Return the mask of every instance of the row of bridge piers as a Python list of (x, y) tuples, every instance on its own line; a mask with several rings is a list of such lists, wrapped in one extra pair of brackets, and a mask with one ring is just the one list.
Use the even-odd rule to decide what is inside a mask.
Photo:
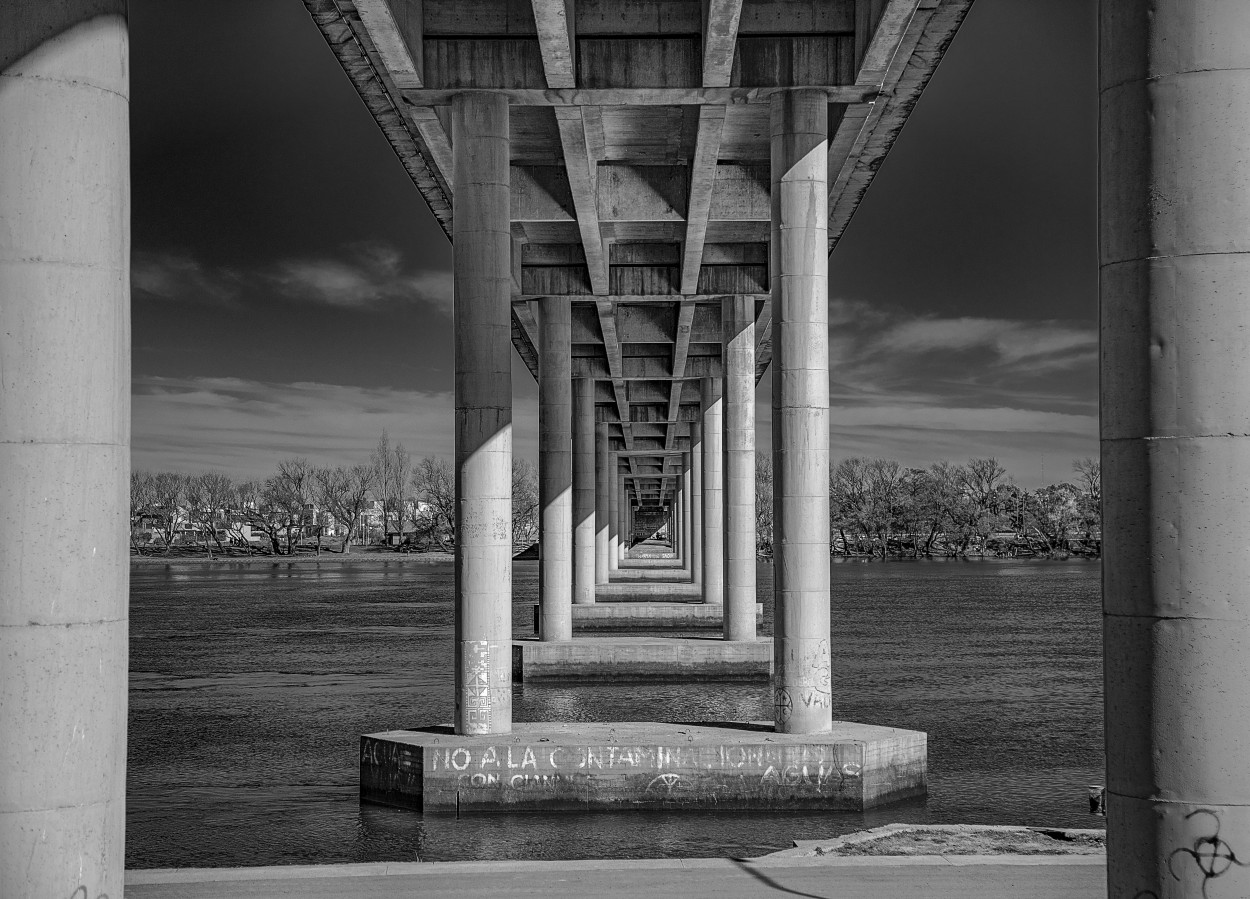
[[(727, 295), (721, 299), (721, 376), (699, 378), (700, 408), (680, 447), (632, 452), (614, 445), (608, 421), (597, 419), (594, 378), (572, 376), (571, 298), (551, 295), (538, 300), (539, 338), (540, 642), (572, 641), (577, 608), (608, 598), (615, 579), (653, 597), (667, 590), (719, 607), (726, 641), (757, 641), (755, 452), (756, 300), (750, 295)], [(452, 97), (452, 142), (458, 149), (455, 182), (456, 459), (458, 482), (456, 732), (467, 735), (508, 734), (511, 729), (511, 381), (510, 309), (514, 252), (510, 235), (509, 103), (502, 93), (470, 91)], [(826, 733), (831, 724), (829, 625), (827, 237), (827, 97), (822, 91), (777, 92), (771, 110), (773, 188), (773, 449), (775, 485), (774, 725), (784, 733)], [(640, 512), (646, 521), (662, 520), (672, 552), (671, 567), (637, 564), (629, 557)], [(660, 459), (661, 476), (632, 474), (622, 463), (630, 454)], [(670, 623), (657, 613), (651, 626)]]

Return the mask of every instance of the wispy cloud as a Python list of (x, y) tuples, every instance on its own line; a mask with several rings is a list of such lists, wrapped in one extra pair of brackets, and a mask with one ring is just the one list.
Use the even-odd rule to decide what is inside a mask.
[(992, 350), (1001, 364), (1010, 365), (1026, 361), (1032, 365), (1042, 364), (1049, 368), (1078, 364), (1091, 357), (1097, 347), (1097, 334), (1092, 326), (1079, 326), (1062, 322), (997, 319), (968, 317), (952, 318), (924, 317), (895, 324), (880, 334), (874, 347), (875, 351), (914, 353), (954, 353), (983, 348)]
[(132, 266), (132, 282), (136, 291), (163, 300), (225, 306), (237, 305), (245, 295), (253, 298), (276, 295), (290, 300), (342, 308), (367, 308), (393, 303), (421, 303), (449, 316), (452, 304), (452, 280), (450, 271), (410, 269), (398, 249), (385, 243), (355, 243), (332, 255), (285, 258), (260, 267), (240, 268), (207, 265), (187, 255), (160, 253), (137, 253)]
[[(279, 459), (303, 455), (317, 464), (348, 464), (365, 460), (383, 429), (387, 429), (393, 442), (401, 442), (414, 457), (436, 455), (450, 458), (453, 452), (454, 400), (450, 393), (359, 387), (309, 382), (272, 383), (234, 378), (186, 378), (142, 377), (133, 384), (133, 465), (140, 469), (219, 470), (241, 479), (269, 475)], [(514, 411), (513, 437), (516, 454), (533, 459), (537, 449), (536, 401), (518, 398)]]

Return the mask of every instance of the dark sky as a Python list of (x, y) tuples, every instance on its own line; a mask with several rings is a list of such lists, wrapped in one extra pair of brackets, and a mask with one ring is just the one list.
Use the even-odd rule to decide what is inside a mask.
[[(301, 454), (322, 465), (363, 458), (384, 426), (416, 455), (451, 453), (452, 398), (450, 246), (299, 0), (131, 0), (134, 301), (134, 458), (137, 468), (220, 469), (240, 477), (266, 475), (281, 457)], [(882, 455), (914, 465), (995, 454), (1024, 485), (1067, 478), (1072, 459), (1096, 453), (1095, 79), (1094, 6), (1085, 0), (978, 0), (830, 261), (832, 432), (835, 459), (854, 454)], [(517, 452), (534, 456), (537, 387), (518, 360), (513, 364)], [(767, 416), (768, 376), (761, 384), (761, 425)]]

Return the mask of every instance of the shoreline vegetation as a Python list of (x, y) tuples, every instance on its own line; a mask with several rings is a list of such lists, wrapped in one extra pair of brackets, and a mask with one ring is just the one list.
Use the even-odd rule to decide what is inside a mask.
[[(198, 473), (133, 471), (131, 475), (131, 557), (225, 559), (231, 561), (339, 557), (388, 551), (428, 559), (450, 554), (456, 543), (455, 473), (448, 461), (435, 457), (414, 460), (384, 432), (368, 460), (350, 467), (319, 468), (302, 458), (283, 459), (268, 479), (238, 482), (219, 472)], [(892, 459), (845, 458), (830, 471), (828, 500), (831, 555), (864, 560), (989, 557), (1059, 559), (1101, 556), (1101, 464), (1093, 458), (1072, 460), (1073, 480), (1034, 489), (1020, 488), (995, 458), (974, 458), (963, 464), (942, 461), (925, 468), (909, 468)], [(514, 554), (537, 544), (540, 514), (536, 471), (528, 461), (516, 459), (513, 464), (511, 513)], [(757, 452), (755, 484), (756, 549), (759, 557), (772, 557), (774, 495), (771, 456)], [(649, 508), (637, 517), (664, 530), (664, 509)], [(653, 536), (636, 530), (633, 538)]]

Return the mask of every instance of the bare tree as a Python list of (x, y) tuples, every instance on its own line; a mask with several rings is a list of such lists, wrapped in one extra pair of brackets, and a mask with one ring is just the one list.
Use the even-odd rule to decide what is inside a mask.
[(279, 462), (277, 473), (266, 481), (262, 497), (270, 508), (281, 511), (285, 518), (285, 532), (288, 555), (292, 554), (296, 536), (303, 524), (309, 508), (312, 504), (312, 480), (307, 460), (303, 458), (291, 458)]
[(315, 487), (317, 500), (338, 522), (347, 524), (348, 531), (342, 545), (342, 552), (349, 552), (351, 543), (359, 527), (360, 517), (369, 500), (369, 496), (376, 483), (376, 471), (372, 465), (362, 464), (350, 467), (320, 468), (312, 469), (312, 477)]
[(430, 456), (419, 460), (412, 471), (411, 480), (412, 490), (418, 500), (425, 504), (425, 524), (433, 538), (444, 544), (448, 537), (455, 539), (455, 491), (454, 476), (450, 465), (442, 458)]
[(177, 472), (162, 472), (152, 475), (150, 484), (153, 517), (154, 521), (159, 522), (162, 537), (165, 545), (164, 552), (168, 554), (175, 536), (187, 520), (188, 486), (188, 476)]
[(512, 466), (512, 526), (513, 544), (518, 545), (528, 545), (538, 539), (539, 502), (537, 473), (532, 463), (522, 459), (514, 459)]
[(204, 543), (209, 559), (212, 559), (212, 550), (209, 540), (210, 536), (220, 553), (224, 552), (218, 533), (218, 526), (228, 518), (231, 505), (237, 500), (237, 492), (234, 482), (224, 474), (211, 472), (188, 478), (187, 484), (189, 518), (206, 533)]
[(756, 520), (757, 540), (757, 553), (772, 553), (773, 543), (773, 491), (772, 460), (769, 454), (757, 451), (755, 470)]
[(132, 471), (130, 479), (130, 510), (131, 544), (137, 553), (142, 554), (142, 549), (135, 539), (136, 529), (151, 521), (158, 514), (153, 473), (145, 471)]
[(285, 510), (280, 506), (276, 506), (272, 503), (268, 489), (268, 482), (249, 481), (238, 485), (238, 502), (239, 512), (245, 522), (252, 530), (260, 532), (268, 540), (271, 554), (277, 555), (281, 553), (281, 539), (288, 520)]
[(405, 499), (412, 471), (411, 459), (401, 442), (391, 446), (388, 432), (384, 429), (371, 457), (371, 464), (376, 473), (376, 490), (383, 507), (383, 529), (384, 539), (389, 534), (390, 522), (393, 514), (397, 529), (402, 535), (405, 515)]

